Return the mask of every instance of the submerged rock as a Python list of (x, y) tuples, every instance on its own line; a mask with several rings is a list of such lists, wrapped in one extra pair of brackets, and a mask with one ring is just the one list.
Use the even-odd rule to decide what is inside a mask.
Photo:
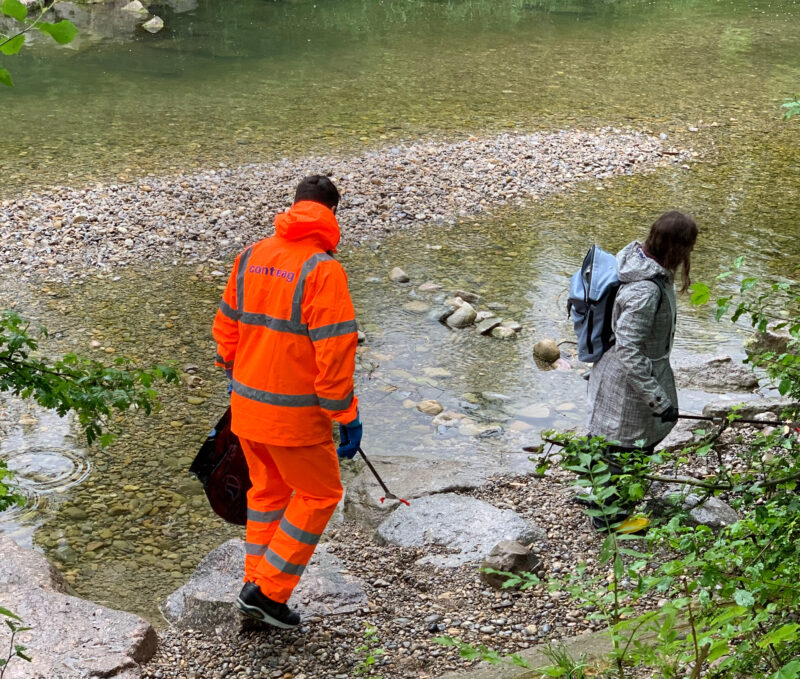
[(142, 14), (146, 14), (147, 10), (139, 0), (133, 0), (120, 9), (123, 11)]
[(433, 400), (424, 400), (416, 404), (416, 409), (425, 414), (432, 415), (437, 415), (444, 410), (443, 406), (437, 401)]
[(25, 625), (34, 629), (19, 634), (15, 641), (26, 646), (32, 662), (14, 661), (9, 664), (4, 675), (8, 679), (77, 679), (85, 677), (99, 677), (135, 679), (140, 676), (139, 664), (149, 660), (156, 652), (157, 636), (149, 622), (133, 614), (111, 609), (90, 601), (67, 595), (65, 582), (53, 565), (40, 553), (20, 548), (10, 539), (0, 535), (0, 604), (21, 617)]
[(733, 391), (753, 391), (759, 387), (758, 379), (752, 371), (740, 363), (736, 362), (729, 356), (705, 356), (701, 355), (681, 360), (674, 368), (676, 384), (679, 388), (725, 393)]
[(494, 318), (488, 318), (481, 321), (477, 324), (476, 328), (479, 334), (483, 335), (487, 335), (489, 334), (502, 323), (502, 319), (496, 317)]
[(516, 336), (516, 331), (513, 329), (504, 325), (500, 325), (492, 329), (491, 336), (498, 339), (509, 339)]
[(533, 352), (535, 357), (538, 358), (546, 363), (555, 363), (561, 356), (560, 349), (555, 341), (551, 339), (537, 341), (534, 347)]
[(158, 16), (154, 16), (142, 24), (142, 28), (151, 33), (156, 33), (160, 31), (164, 28), (164, 22), (162, 18)]
[(530, 543), (546, 540), (546, 532), (539, 527), (526, 521), (512, 510), (500, 510), (486, 502), (470, 497), (448, 493), (425, 497), (414, 501), (409, 508), (394, 513), (384, 520), (377, 529), (375, 536), (379, 543), (409, 548), (429, 548), (445, 550), (444, 554), (433, 553), (422, 558), (418, 563), (427, 563), (441, 567), (454, 567), (473, 562), (479, 562), (497, 543), (498, 538)]
[(389, 275), (390, 280), (394, 282), (401, 283), (406, 283), (410, 281), (410, 277), (399, 267), (394, 267), (391, 271)]
[[(171, 594), (162, 605), (162, 613), (167, 621), (181, 629), (195, 629), (205, 631), (238, 629), (241, 617), (233, 603), (241, 588), (245, 554), (244, 542), (240, 539), (233, 539), (224, 543), (204, 557), (186, 584)], [(303, 616), (327, 616), (352, 613), (366, 605), (367, 601), (360, 579), (342, 573), (343, 567), (338, 558), (328, 550), (328, 546), (324, 543), (318, 546), (290, 601), (292, 606)]]
[(786, 327), (780, 328), (776, 328), (777, 323), (771, 323), (765, 332), (757, 332), (750, 336), (744, 343), (744, 349), (749, 354), (755, 354), (765, 352), (773, 352), (777, 354), (790, 353), (797, 353), (799, 349), (796, 341), (793, 345), (793, 340)]

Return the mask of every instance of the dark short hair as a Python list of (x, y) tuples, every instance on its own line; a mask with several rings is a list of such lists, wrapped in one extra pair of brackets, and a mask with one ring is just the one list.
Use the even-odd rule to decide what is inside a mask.
[(682, 291), (688, 289), (690, 282), (691, 253), (698, 236), (698, 228), (694, 219), (690, 216), (678, 211), (669, 211), (660, 216), (652, 225), (645, 246), (646, 251), (667, 269), (675, 272), (682, 264)]
[(307, 200), (321, 203), (333, 210), (338, 204), (340, 199), (340, 195), (338, 190), (331, 180), (326, 175), (311, 175), (302, 179), (296, 189), (294, 200), (296, 202)]

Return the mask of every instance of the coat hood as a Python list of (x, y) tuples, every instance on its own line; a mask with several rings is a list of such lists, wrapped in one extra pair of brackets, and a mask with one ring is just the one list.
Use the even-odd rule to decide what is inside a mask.
[(277, 236), (290, 241), (296, 241), (309, 238), (323, 250), (336, 252), (336, 248), (340, 239), (340, 229), (333, 211), (320, 203), (312, 201), (300, 201), (292, 205), (290, 209), (276, 216), (274, 222)]
[(626, 283), (651, 279), (657, 277), (663, 277), (672, 282), (674, 275), (645, 253), (641, 243), (634, 241), (621, 250), (616, 257), (618, 278), (621, 282)]

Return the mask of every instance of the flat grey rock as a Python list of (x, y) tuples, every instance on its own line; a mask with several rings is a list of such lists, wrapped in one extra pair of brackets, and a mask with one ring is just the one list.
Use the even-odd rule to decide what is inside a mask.
[(524, 544), (546, 540), (546, 532), (539, 527), (526, 521), (512, 510), (497, 508), (486, 502), (467, 496), (446, 493), (417, 499), (403, 512), (395, 512), (385, 519), (376, 530), (375, 537), (379, 543), (409, 548), (438, 548), (446, 550), (446, 554), (432, 554), (419, 560), (420, 563), (443, 567), (454, 567), (473, 562), (480, 562), (495, 546), (499, 540), (515, 540)]
[(743, 401), (729, 400), (721, 400), (712, 402), (706, 405), (703, 410), (703, 415), (710, 417), (726, 417), (738, 404), (742, 405), (737, 411), (740, 417), (744, 419), (752, 419), (763, 413), (770, 412), (775, 412), (780, 415), (784, 410), (800, 409), (800, 401), (785, 397), (769, 397)]
[(702, 355), (683, 358), (674, 367), (676, 385), (680, 388), (722, 393), (741, 391), (755, 391), (759, 385), (757, 378), (751, 369), (729, 356), (717, 356)]
[[(473, 490), (482, 486), (489, 477), (505, 472), (529, 470), (533, 467), (525, 454), (510, 454), (502, 456), (488, 456), (475, 461), (449, 460), (403, 456), (373, 457), (371, 461), (391, 491), (400, 497), (411, 501), (422, 497), (443, 493)], [(375, 528), (393, 511), (406, 512), (407, 508), (396, 501), (388, 500), (382, 503), (380, 499), (384, 494), (369, 469), (364, 466), (347, 488), (344, 500), (343, 513), (345, 517), (356, 521), (368, 527)]]
[[(179, 628), (221, 632), (239, 628), (241, 617), (234, 605), (235, 600), (243, 585), (243, 573), (245, 553), (243, 540), (231, 539), (208, 554), (199, 564), (187, 583), (169, 596), (161, 606), (162, 614), (169, 623)], [(359, 579), (343, 573), (343, 566), (326, 544), (320, 544), (289, 602), (303, 617), (315, 616), (327, 616), (351, 613), (366, 605), (367, 599)]]
[(486, 335), (490, 333), (493, 329), (497, 327), (502, 323), (502, 319), (498, 317), (494, 317), (483, 320), (478, 323), (476, 327), (478, 333), (482, 335)]
[(458, 306), (454, 312), (445, 319), (448, 326), (458, 329), (467, 327), (473, 324), (477, 315), (476, 311), (469, 303), (465, 302), (460, 306)]
[[(158, 637), (149, 622), (133, 614), (115, 610), (66, 594), (64, 581), (51, 563), (40, 553), (20, 548), (11, 539), (0, 536), (0, 604), (20, 616), (32, 630), (18, 635), (17, 642), (26, 646), (33, 661), (28, 663), (15, 659), (9, 665), (5, 675), (6, 679), (137, 679), (141, 675), (139, 665), (154, 656)], [(0, 635), (4, 645), (7, 637)]]

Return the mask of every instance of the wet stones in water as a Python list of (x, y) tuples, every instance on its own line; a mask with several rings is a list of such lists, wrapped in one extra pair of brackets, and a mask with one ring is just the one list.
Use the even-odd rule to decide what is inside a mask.
[(532, 419), (543, 419), (550, 416), (550, 410), (549, 406), (543, 403), (533, 404), (522, 409), (518, 413), (521, 417)]
[(526, 572), (535, 574), (543, 569), (543, 563), (540, 557), (518, 541), (504, 540), (497, 544), (482, 561), (480, 579), (495, 589), (502, 589), (508, 577), (498, 573), (488, 573), (485, 569), (500, 571), (504, 573), (517, 573)]
[[(143, 24), (142, 23), (142, 28), (150, 33), (154, 34), (157, 33), (163, 29), (165, 24), (162, 18), (156, 15), (155, 15)], [(130, 245), (133, 245), (132, 240)]]
[(477, 331), (482, 335), (487, 335), (489, 334), (502, 323), (502, 319), (498, 317), (490, 317), (479, 321), (476, 327)]
[(537, 342), (534, 346), (533, 352), (535, 357), (546, 363), (553, 363), (561, 357), (560, 350), (556, 342), (551, 339), (545, 339)]
[(389, 275), (390, 280), (397, 283), (406, 283), (410, 281), (410, 277), (399, 267), (394, 267), (391, 271)]
[(430, 310), (430, 305), (420, 300), (413, 300), (402, 305), (404, 309), (413, 313), (425, 313)]
[[(139, 0), (133, 0), (122, 7), (121, 10), (138, 14), (146, 14), (149, 12), (147, 10)], [(86, 221), (86, 215), (80, 215), (74, 218), (72, 224), (77, 223), (80, 217), (84, 218), (80, 221)]]
[(433, 292), (440, 290), (442, 286), (432, 281), (427, 281), (418, 286), (417, 291), (422, 293)]
[(443, 306), (438, 306), (432, 309), (428, 315), (429, 319), (436, 322), (445, 323), (450, 316), (455, 312), (457, 307), (453, 305), (445, 305)]
[(459, 290), (455, 292), (455, 297), (460, 298), (466, 302), (473, 304), (479, 302), (481, 298), (480, 295), (467, 291)]
[(437, 415), (444, 410), (443, 406), (438, 402), (434, 400), (425, 400), (417, 403), (416, 408), (421, 412), (425, 414), (432, 415)]
[(447, 317), (446, 321), (447, 325), (453, 328), (459, 329), (468, 327), (473, 324), (477, 314), (476, 310), (468, 303), (464, 302), (450, 315)]
[(498, 339), (508, 339), (512, 338), (516, 336), (516, 332), (511, 328), (504, 325), (500, 325), (491, 329), (491, 336)]
[(792, 352), (790, 349), (792, 338), (787, 328), (783, 328), (777, 329), (778, 322), (773, 322), (767, 328), (765, 332), (756, 332), (744, 342), (744, 349), (749, 354), (768, 352), (773, 352), (778, 354), (789, 353), (797, 353), (797, 347)]

